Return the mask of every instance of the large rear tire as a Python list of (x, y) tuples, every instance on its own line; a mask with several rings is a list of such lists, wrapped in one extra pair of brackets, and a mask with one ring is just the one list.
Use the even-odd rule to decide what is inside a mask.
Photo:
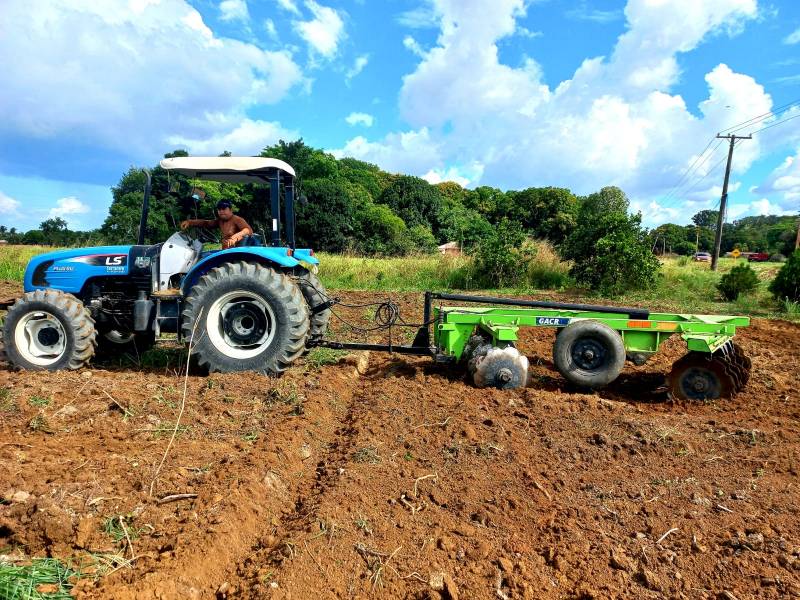
[(192, 353), (197, 359), (199, 365), (218, 372), (253, 371), (274, 376), (284, 371), (302, 354), (309, 330), (308, 308), (299, 287), (288, 276), (260, 264), (237, 262), (216, 267), (201, 277), (188, 295), (182, 315), (182, 334), (187, 341), (192, 340)]
[(314, 342), (320, 340), (325, 336), (331, 316), (331, 312), (330, 307), (317, 313), (312, 312), (316, 307), (328, 301), (329, 297), (325, 288), (318, 276), (314, 273), (306, 269), (302, 269), (298, 273), (297, 281), (304, 298), (309, 308), (310, 318), (310, 326), (308, 342)]
[(95, 353), (96, 343), (96, 333), (95, 324), (89, 312), (79, 300), (72, 295), (58, 290), (46, 289), (26, 293), (9, 308), (2, 329), (0, 341), (0, 357), (16, 368), (28, 370), (77, 370), (87, 364)]

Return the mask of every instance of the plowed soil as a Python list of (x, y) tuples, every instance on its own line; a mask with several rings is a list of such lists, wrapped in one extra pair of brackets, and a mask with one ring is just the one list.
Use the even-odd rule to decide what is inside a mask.
[[(182, 404), (184, 380), (177, 349), (155, 366), (100, 365), (77, 372), (16, 372), (0, 369), (0, 552), (78, 560), (89, 553), (123, 552), (134, 564), (99, 578), (81, 580), (74, 591), (78, 598), (421, 598), (778, 598), (800, 596), (800, 394), (800, 325), (757, 319), (736, 338), (755, 365), (748, 386), (735, 400), (705, 403), (672, 402), (659, 389), (671, 364), (686, 351), (679, 340), (671, 340), (643, 367), (627, 366), (619, 380), (600, 393), (586, 394), (567, 386), (550, 361), (554, 330), (526, 329), (520, 347), (531, 360), (531, 383), (527, 389), (508, 392), (475, 389), (465, 382), (463, 373), (434, 365), (430, 359), (381, 354), (356, 355), (318, 369), (302, 361), (278, 381), (248, 373), (189, 377), (180, 431), (158, 471)], [(421, 319), (421, 294), (398, 294), (405, 319)], [(118, 542), (103, 527), (121, 519), (127, 526)], [(377, 295), (343, 294), (351, 302), (379, 299)], [(349, 309), (350, 317), (364, 317), (368, 307)], [(174, 493), (194, 496), (160, 503)]]

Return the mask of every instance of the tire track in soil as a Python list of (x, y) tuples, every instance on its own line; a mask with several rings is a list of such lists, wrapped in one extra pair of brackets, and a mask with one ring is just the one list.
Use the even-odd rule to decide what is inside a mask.
[[(292, 562), (300, 553), (311, 552), (307, 547), (299, 545), (300, 538), (312, 538), (326, 534), (319, 519), (319, 508), (326, 494), (336, 483), (341, 474), (340, 470), (350, 459), (354, 451), (356, 437), (359, 433), (359, 426), (369, 411), (372, 381), (381, 374), (380, 368), (372, 365), (362, 375), (358, 375), (358, 381), (350, 396), (345, 414), (334, 434), (333, 441), (329, 442), (329, 449), (317, 462), (313, 479), (304, 480), (300, 485), (295, 496), (293, 511), (284, 517), (271, 534), (252, 547), (248, 556), (241, 561), (238, 570), (238, 578), (234, 586), (237, 598), (263, 598), (269, 584), (264, 578), (280, 580), (282, 569), (292, 570)], [(326, 590), (328, 596), (336, 597), (331, 590)]]
[[(101, 580), (99, 588), (87, 589), (79, 597), (104, 598), (124, 600), (148, 597), (163, 598), (202, 598), (223, 597), (239, 592), (246, 595), (254, 583), (249, 579), (240, 585), (238, 574), (244, 571), (254, 553), (259, 556), (272, 547), (276, 532), (285, 529), (290, 532), (302, 525), (303, 517), (312, 518), (313, 505), (307, 500), (325, 492), (327, 451), (312, 472), (308, 471), (298, 450), (307, 447), (310, 438), (322, 448), (330, 444), (335, 457), (346, 456), (348, 435), (354, 431), (353, 397), (354, 381), (347, 366), (331, 366), (323, 371), (326, 382), (320, 385), (312, 384), (303, 417), (277, 416), (274, 426), (264, 433), (269, 445), (246, 457), (244, 464), (231, 461), (229, 476), (236, 477), (223, 498), (219, 493), (225, 482), (215, 481), (202, 490), (193, 517), (195, 523), (209, 523), (192, 529), (194, 534), (182, 532), (167, 542), (168, 553), (160, 556), (158, 551), (138, 562), (135, 572), (119, 571), (117, 577)], [(337, 419), (327, 400), (334, 397), (345, 402), (347, 408), (341, 426), (336, 430)], [(292, 475), (298, 471), (301, 477), (293, 482)], [(281, 517), (289, 506), (289, 517)]]

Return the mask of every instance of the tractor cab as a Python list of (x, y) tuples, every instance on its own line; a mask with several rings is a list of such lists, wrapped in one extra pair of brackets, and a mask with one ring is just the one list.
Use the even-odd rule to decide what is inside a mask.
[[(294, 202), (295, 186), (295, 171), (290, 165), (278, 159), (257, 157), (176, 157), (163, 159), (159, 164), (163, 169), (184, 175), (192, 179), (218, 181), (232, 183), (254, 183), (268, 186), (270, 197), (271, 232), (268, 240), (255, 233), (238, 242), (236, 248), (264, 248), (279, 249), (284, 256), (292, 256), (296, 250)], [(182, 280), (192, 271), (194, 266), (203, 263), (218, 254), (236, 249), (204, 251), (202, 241), (185, 232), (175, 232), (161, 247), (158, 259), (158, 273), (153, 279), (153, 292), (165, 294), (172, 290), (180, 289)], [(149, 208), (149, 194), (145, 193), (139, 235), (139, 243), (144, 244), (144, 226)], [(299, 256), (312, 255), (311, 251), (301, 251)], [(283, 199), (284, 219), (281, 218), (281, 199)], [(280, 233), (284, 233), (285, 245)], [(268, 251), (267, 256), (275, 253)]]

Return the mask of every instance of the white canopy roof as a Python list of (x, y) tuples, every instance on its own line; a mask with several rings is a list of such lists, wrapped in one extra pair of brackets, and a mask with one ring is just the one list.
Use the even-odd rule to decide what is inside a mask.
[(295, 171), (290, 165), (283, 161), (274, 158), (252, 157), (224, 157), (176, 157), (163, 159), (160, 163), (162, 168), (180, 173), (192, 178), (239, 183), (263, 183), (265, 177), (277, 168), (295, 177)]

